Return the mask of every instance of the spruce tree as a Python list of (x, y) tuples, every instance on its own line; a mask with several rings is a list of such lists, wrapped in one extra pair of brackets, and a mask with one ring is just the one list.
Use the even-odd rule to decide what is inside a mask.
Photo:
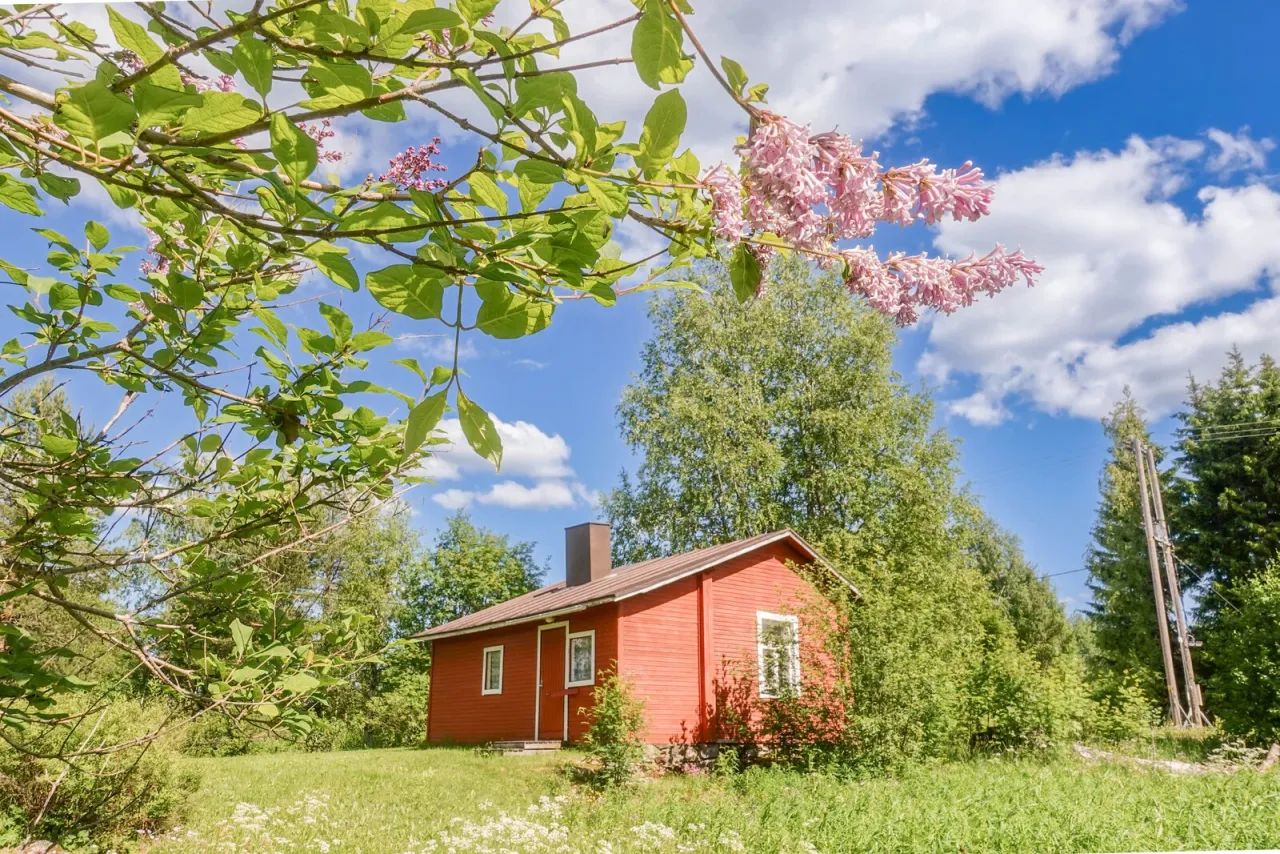
[(1233, 587), (1258, 575), (1280, 551), (1280, 370), (1273, 359), (1263, 355), (1256, 366), (1248, 366), (1239, 350), (1232, 350), (1216, 384), (1190, 383), (1187, 412), (1180, 413), (1177, 450), (1181, 477), (1175, 486), (1176, 504), (1171, 510), (1178, 553), (1202, 581), (1199, 621), (1208, 629), (1231, 600)]
[(1100, 499), (1091, 542), (1085, 555), (1092, 598), (1088, 611), (1093, 640), (1089, 661), (1095, 684), (1107, 693), (1123, 684), (1126, 671), (1133, 676), (1152, 699), (1164, 696), (1161, 654), (1158, 640), (1154, 599), (1140, 504), (1138, 474), (1131, 441), (1136, 437), (1155, 451), (1158, 460), (1163, 452), (1153, 445), (1144, 412), (1126, 386), (1123, 396), (1101, 424), (1112, 445), (1099, 482)]

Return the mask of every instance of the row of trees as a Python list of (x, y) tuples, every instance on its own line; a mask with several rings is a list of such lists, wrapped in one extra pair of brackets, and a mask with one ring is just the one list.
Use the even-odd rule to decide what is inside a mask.
[(1280, 584), (1280, 367), (1266, 355), (1252, 366), (1234, 349), (1216, 382), (1191, 381), (1171, 449), (1154, 444), (1142, 407), (1128, 392), (1103, 424), (1113, 446), (1100, 482), (1101, 497), (1092, 545), (1086, 558), (1093, 598), (1088, 617), (1093, 636), (1091, 662), (1098, 679), (1114, 688), (1131, 679), (1153, 697), (1164, 697), (1161, 658), (1138, 494), (1137, 471), (1130, 444), (1134, 436), (1152, 447), (1168, 469), (1161, 476), (1182, 586), (1195, 598), (1194, 635), (1202, 645), (1196, 662), (1208, 712), (1235, 733), (1270, 739), (1280, 732), (1280, 685), (1275, 676), (1280, 659), (1277, 601)]

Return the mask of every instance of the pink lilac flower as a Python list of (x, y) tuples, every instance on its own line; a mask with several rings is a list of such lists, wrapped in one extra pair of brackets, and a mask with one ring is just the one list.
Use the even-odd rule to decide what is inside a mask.
[(139, 269), (142, 274), (147, 275), (153, 273), (167, 273), (169, 266), (169, 259), (159, 252), (160, 236), (148, 230), (148, 239), (147, 252), (150, 257), (140, 263)]
[(344, 159), (345, 153), (338, 151), (326, 149), (326, 140), (336, 137), (336, 131), (332, 130), (330, 120), (326, 118), (319, 124), (302, 123), (298, 126), (317, 144), (317, 159), (328, 162), (338, 162)]
[(778, 115), (763, 113), (759, 126), (741, 150), (746, 175), (748, 220), (754, 230), (776, 233), (798, 248), (817, 248), (828, 244), (824, 217), (815, 209), (826, 204), (827, 190), (814, 166), (818, 150), (809, 138), (808, 129)]
[(231, 92), (235, 90), (237, 85), (233, 77), (226, 74), (221, 74), (211, 82), (208, 78), (183, 73), (179, 76), (183, 85), (191, 85), (200, 93), (211, 91), (215, 89), (222, 92)]
[(860, 143), (855, 143), (845, 134), (829, 132), (815, 136), (811, 140), (818, 149), (817, 169), (820, 177), (833, 193), (827, 202), (832, 228), (832, 240), (870, 237), (883, 213), (883, 196), (879, 184), (878, 153), (863, 155)]
[(131, 51), (121, 51), (117, 63), (120, 68), (128, 74), (134, 74), (143, 70), (147, 66), (139, 56)]
[(981, 259), (974, 255), (959, 261), (944, 258), (894, 253), (882, 261), (871, 248), (850, 249), (842, 253), (849, 271), (845, 284), (848, 291), (865, 297), (873, 308), (894, 317), (904, 326), (918, 319), (920, 307), (932, 308), (949, 314), (962, 307), (971, 305), (979, 294), (993, 295), (1015, 283), (1021, 276), (1029, 286), (1044, 268), (1025, 256), (1021, 250), (1010, 253), (998, 246)]
[(423, 178), (424, 173), (447, 170), (447, 165), (433, 162), (431, 158), (440, 154), (441, 139), (437, 136), (430, 144), (417, 147), (411, 146), (390, 159), (388, 170), (379, 177), (379, 181), (390, 183), (403, 188), (430, 191), (438, 190), (446, 186), (447, 182), (441, 179)]
[(741, 240), (745, 229), (743, 214), (742, 183), (738, 175), (729, 169), (724, 163), (720, 163), (705, 175), (701, 182), (708, 190), (711, 196), (716, 225), (713, 230), (716, 236), (735, 243)]

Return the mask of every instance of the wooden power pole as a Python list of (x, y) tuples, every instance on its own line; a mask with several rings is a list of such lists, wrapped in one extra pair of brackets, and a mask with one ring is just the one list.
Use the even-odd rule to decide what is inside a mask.
[(1195, 678), (1191, 652), (1189, 634), (1184, 612), (1169, 529), (1164, 512), (1159, 476), (1153, 451), (1148, 447), (1145, 455), (1147, 464), (1156, 524), (1156, 538), (1161, 550), (1169, 592), (1173, 604), (1187, 705), (1187, 723), (1192, 726), (1208, 725), (1208, 720), (1202, 710), (1199, 686)]
[(1185, 726), (1187, 719), (1178, 697), (1178, 692), (1168, 629), (1168, 616), (1159, 567), (1160, 562), (1152, 518), (1150, 495), (1148, 491), (1145, 456), (1141, 440), (1134, 436), (1132, 443), (1138, 477), (1139, 497), (1147, 546), (1149, 565), (1152, 580), (1158, 632), (1164, 667), (1165, 678), (1169, 699), (1170, 717), (1175, 726)]

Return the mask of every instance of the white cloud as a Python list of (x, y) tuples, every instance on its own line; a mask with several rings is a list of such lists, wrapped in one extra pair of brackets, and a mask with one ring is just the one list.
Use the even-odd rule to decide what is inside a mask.
[[(427, 334), (401, 336), (396, 340), (399, 347), (412, 351), (420, 355), (449, 365), (454, 357), (455, 342), (453, 334)], [(470, 360), (479, 357), (479, 351), (470, 337), (463, 337), (458, 341), (457, 354), (459, 361)]]
[[(1233, 343), (1251, 357), (1274, 345), (1280, 305), (1275, 278), (1280, 271), (1280, 194), (1264, 185), (1200, 187), (1191, 215), (1170, 199), (1194, 176), (1204, 146), (1173, 140), (1133, 140), (1120, 152), (1082, 152), (1069, 159), (1058, 157), (999, 178), (992, 215), (976, 224), (942, 224), (936, 239), (938, 248), (954, 255), (988, 251), (997, 241), (1023, 248), (1048, 268), (1034, 289), (1017, 288), (951, 316), (934, 318), (920, 369), (940, 381), (956, 375), (976, 376), (976, 391), (951, 403), (951, 413), (981, 424), (997, 423), (1007, 417), (1010, 400), (1024, 400), (1044, 411), (1093, 418), (1106, 413), (1128, 383), (1154, 416), (1170, 412), (1183, 397), (1188, 371), (1203, 377), (1215, 375)], [(1213, 301), (1254, 292), (1260, 297), (1241, 310), (1214, 313)], [(1194, 306), (1194, 315), (1179, 317)]]
[(520, 358), (513, 361), (512, 364), (517, 366), (526, 367), (533, 370), (540, 370), (546, 367), (548, 363), (528, 358)]
[[(794, 0), (781, 15), (774, 0), (702, 0), (692, 23), (711, 56), (728, 55), (743, 63), (754, 82), (769, 82), (773, 108), (826, 130), (834, 125), (856, 136), (880, 134), (899, 120), (919, 115), (930, 93), (953, 92), (969, 95), (992, 107), (1012, 95), (1057, 94), (1110, 73), (1125, 43), (1181, 6), (1179, 0), (899, 0), (890, 4), (877, 0)], [(700, 155), (726, 156), (734, 134), (745, 129), (745, 118), (704, 69), (696, 67), (685, 90), (686, 100), (695, 104), (686, 138)], [(655, 93), (638, 84), (633, 67), (623, 66), (596, 70), (579, 78), (585, 96), (604, 119), (641, 117)], [(584, 4), (569, 4), (564, 11), (576, 33), (635, 13), (626, 0), (598, 0)], [(630, 27), (564, 49), (565, 63), (629, 55)], [(768, 21), (767, 35), (762, 35), (761, 21)]]
[(432, 500), (449, 510), (461, 509), (475, 503), (523, 510), (534, 509), (543, 510), (573, 507), (581, 501), (589, 506), (595, 506), (595, 502), (588, 500), (585, 496), (596, 495), (577, 482), (568, 483), (557, 480), (540, 481), (531, 486), (510, 480), (495, 484), (485, 491), (471, 491), (453, 488), (433, 495)]
[[(569, 464), (571, 448), (559, 434), (548, 435), (535, 425), (525, 421), (505, 422), (495, 416), (494, 421), (503, 446), (502, 475), (538, 479), (550, 479), (572, 477), (574, 473)], [(448, 440), (449, 444), (437, 446), (432, 457), (424, 464), (423, 473), (438, 480), (456, 480), (467, 474), (495, 474), (492, 464), (475, 453), (467, 443), (458, 418), (447, 418), (442, 421), (438, 429)]]
[[(599, 494), (578, 481), (569, 463), (571, 452), (570, 445), (558, 434), (549, 435), (533, 424), (523, 421), (508, 423), (495, 417), (494, 422), (503, 443), (502, 480), (484, 488), (450, 488), (432, 495), (432, 500), (449, 510), (459, 509), (475, 503), (517, 509), (560, 509), (582, 505), (593, 507), (598, 504)], [(474, 453), (467, 444), (457, 418), (443, 420), (439, 428), (449, 440), (449, 444), (438, 446), (435, 455), (424, 461), (419, 473), (438, 481), (455, 481), (497, 475), (491, 464)], [(521, 478), (533, 481), (532, 486), (511, 478)]]
[(1209, 158), (1208, 167), (1219, 174), (1228, 175), (1238, 172), (1255, 172), (1264, 168), (1269, 154), (1277, 147), (1275, 141), (1269, 138), (1255, 139), (1251, 138), (1248, 126), (1242, 128), (1234, 135), (1216, 128), (1210, 129), (1206, 135), (1219, 149)]

